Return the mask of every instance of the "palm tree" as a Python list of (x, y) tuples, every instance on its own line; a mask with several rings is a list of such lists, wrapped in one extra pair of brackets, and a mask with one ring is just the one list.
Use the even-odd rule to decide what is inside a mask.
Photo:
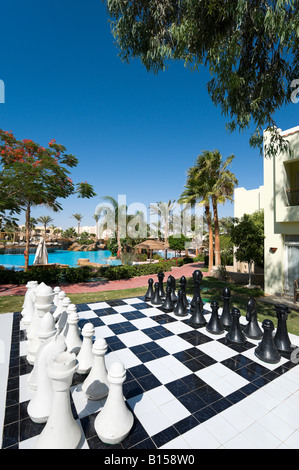
[(95, 220), (96, 224), (96, 240), (98, 240), (98, 223), (100, 216), (99, 214), (95, 214), (91, 217)]
[[(173, 201), (169, 200), (168, 203), (161, 201), (157, 202), (156, 205), (151, 204), (150, 209), (153, 214), (157, 214), (159, 217), (161, 225), (163, 220), (164, 223), (164, 240), (166, 247), (168, 243), (169, 227), (169, 217), (171, 214), (175, 206), (175, 200)], [(165, 250), (165, 258), (167, 255), (167, 250)]]
[(218, 266), (221, 264), (220, 240), (218, 213), (218, 203), (224, 203), (228, 200), (232, 201), (235, 186), (238, 184), (238, 180), (232, 172), (227, 169), (235, 157), (234, 155), (230, 155), (225, 161), (222, 160), (222, 156), (218, 150), (212, 151), (204, 151), (203, 154), (205, 157), (205, 168), (202, 169), (210, 176), (210, 182), (211, 188), (209, 192), (212, 201), (214, 225), (215, 245), (215, 265)]
[(118, 201), (111, 196), (107, 195), (108, 196), (103, 196), (102, 199), (112, 205), (114, 212), (114, 222), (115, 226), (116, 234), (118, 249), (118, 253), (122, 262), (123, 259), (123, 252), (121, 242), (121, 227), (119, 223), (123, 219), (123, 215), (126, 214), (126, 206), (124, 205), (119, 206)]
[(78, 229), (77, 229), (78, 236), (79, 238), (80, 227), (80, 223), (83, 218), (83, 217), (84, 216), (79, 213), (74, 213), (76, 214), (72, 214), (72, 217), (76, 219), (78, 223)]
[(220, 250), (219, 223), (218, 218), (218, 203), (223, 203), (227, 200), (232, 200), (234, 188), (238, 183), (234, 174), (227, 169), (235, 155), (231, 155), (223, 163), (222, 156), (218, 150), (213, 151), (205, 151), (197, 157), (195, 165), (188, 170), (187, 177), (187, 181), (184, 192), (182, 194), (179, 202), (195, 202), (197, 198), (204, 206), (209, 232), (209, 272), (213, 267), (213, 232), (210, 207), (210, 200), (213, 208), (213, 216), (215, 240), (215, 266), (221, 265)]
[(46, 230), (47, 226), (54, 220), (49, 216), (42, 216), (38, 218), (37, 217), (37, 221), (43, 224), (44, 226), (44, 237), (46, 240)]
[[(214, 253), (213, 242), (213, 233), (211, 216), (209, 196), (209, 187), (207, 178), (205, 178), (203, 174), (199, 173), (197, 164), (196, 166), (190, 168), (187, 172), (187, 181), (185, 187), (185, 189), (181, 195), (179, 201), (181, 203), (189, 203), (193, 204), (198, 203), (202, 204), (204, 206), (206, 221), (207, 221), (209, 236), (209, 262), (208, 271), (211, 272), (213, 268), (213, 257)], [(198, 157), (197, 161), (200, 166), (201, 161), (200, 157)]]

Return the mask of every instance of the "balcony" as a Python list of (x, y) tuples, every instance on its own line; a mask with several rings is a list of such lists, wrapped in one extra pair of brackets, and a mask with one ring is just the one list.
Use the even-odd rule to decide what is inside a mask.
[(288, 204), (288, 206), (295, 206), (299, 205), (299, 188), (293, 188), (289, 189), (286, 189), (286, 193)]

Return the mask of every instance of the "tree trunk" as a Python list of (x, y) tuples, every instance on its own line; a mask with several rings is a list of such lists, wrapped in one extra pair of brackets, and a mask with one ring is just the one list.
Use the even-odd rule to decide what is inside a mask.
[(209, 261), (208, 272), (211, 273), (213, 269), (213, 257), (214, 253), (213, 244), (213, 233), (211, 220), (211, 216), (210, 209), (209, 205), (205, 205), (205, 212), (208, 226), (209, 234)]
[(27, 205), (26, 214), (25, 225), (26, 233), (26, 237), (25, 254), (24, 252), (25, 260), (25, 273), (28, 269), (29, 261), (29, 254), (30, 234), (30, 204)]
[(248, 275), (249, 273), (248, 287), (251, 287), (251, 277), (252, 265), (252, 261), (249, 261), (248, 266)]
[(217, 202), (216, 198), (212, 198), (213, 212), (214, 225), (215, 241), (215, 266), (217, 267), (221, 265), (220, 245), (219, 227), (218, 214)]

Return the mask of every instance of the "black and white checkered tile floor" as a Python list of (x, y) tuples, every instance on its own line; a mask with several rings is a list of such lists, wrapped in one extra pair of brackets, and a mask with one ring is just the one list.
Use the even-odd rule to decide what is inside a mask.
[[(80, 390), (84, 376), (75, 374), (71, 392), (72, 410), (82, 429), (81, 448), (100, 449), (167, 449), (233, 448), (299, 448), (299, 367), (292, 361), (284, 358), (276, 365), (267, 364), (259, 360), (253, 353), (258, 341), (248, 340), (245, 345), (235, 345), (226, 341), (225, 334), (214, 336), (206, 331), (205, 327), (195, 328), (191, 325), (188, 317), (179, 318), (172, 313), (167, 313), (145, 301), (143, 297), (138, 297), (111, 301), (77, 305), (81, 327), (87, 322), (93, 323), (96, 337), (106, 338), (108, 346), (106, 361), (107, 368), (116, 360), (122, 361), (127, 371), (123, 391), (126, 402), (134, 414), (134, 425), (128, 437), (118, 445), (110, 446), (102, 443), (95, 432), (93, 422), (106, 400), (89, 401)], [(4, 346), (0, 368), (2, 383), (0, 391), (2, 430), (2, 448), (31, 449), (37, 436), (45, 425), (32, 423), (27, 413), (27, 405), (33, 394), (27, 383), (28, 375), (33, 368), (26, 361), (26, 341), (19, 312), (0, 316), (2, 336)], [(292, 344), (299, 347), (299, 338), (290, 334)], [(209, 302), (205, 305), (207, 321), (210, 315)], [(245, 318), (241, 317), (241, 323), (246, 324)]]

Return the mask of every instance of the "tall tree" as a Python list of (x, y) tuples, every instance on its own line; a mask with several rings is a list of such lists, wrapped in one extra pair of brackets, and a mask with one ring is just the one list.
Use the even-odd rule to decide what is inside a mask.
[(205, 178), (203, 174), (198, 172), (197, 164), (187, 170), (187, 180), (185, 185), (185, 189), (182, 193), (178, 201), (181, 203), (189, 203), (193, 204), (200, 203), (204, 206), (204, 211), (208, 227), (209, 237), (209, 262), (208, 271), (211, 272), (213, 268), (214, 247), (213, 242), (213, 234), (211, 212), (210, 208), (209, 191), (209, 186), (207, 178)]
[(79, 238), (80, 235), (80, 224), (83, 218), (83, 215), (79, 213), (76, 213), (72, 214), (72, 217), (76, 219), (77, 221), (77, 234)]
[(220, 238), (218, 214), (218, 204), (223, 203), (227, 200), (233, 201), (234, 187), (238, 184), (238, 180), (232, 172), (228, 168), (235, 157), (234, 155), (229, 156), (225, 161), (222, 160), (222, 156), (218, 150), (212, 151), (204, 151), (200, 171), (204, 173), (209, 180), (210, 189), (209, 192), (211, 199), (213, 210), (214, 231), (215, 239), (215, 265), (218, 266), (221, 264), (220, 248)]
[(46, 232), (47, 226), (54, 220), (49, 216), (42, 216), (38, 218), (37, 217), (37, 221), (43, 224), (44, 228), (44, 237), (46, 240)]
[[(156, 214), (159, 216), (160, 224), (158, 225), (158, 234), (159, 232), (159, 225), (160, 225), (160, 230), (162, 233), (161, 226), (163, 223), (164, 231), (164, 242), (166, 246), (168, 243), (169, 230), (170, 220), (173, 210), (175, 206), (175, 200), (173, 201), (170, 200), (167, 202), (160, 201), (155, 204), (157, 205), (151, 204), (150, 206), (150, 210), (152, 214)], [(167, 250), (165, 250), (165, 257), (167, 257)]]
[(41, 205), (49, 207), (56, 212), (62, 209), (60, 200), (76, 193), (77, 197), (89, 198), (95, 196), (92, 186), (85, 181), (74, 184), (69, 175), (69, 169), (77, 166), (78, 160), (74, 155), (66, 153), (66, 149), (62, 144), (57, 144), (54, 139), (50, 141), (47, 149), (31, 140), (27, 139), (20, 141), (15, 138), (11, 131), (0, 130), (0, 214), (8, 211), (17, 213), (24, 209), (26, 216), (26, 236), (25, 267), (27, 271), (29, 259), (29, 236), (31, 207)]
[[(198, 156), (194, 166), (188, 170), (187, 179), (185, 190), (181, 195), (180, 202), (195, 202), (197, 199), (203, 203), (209, 232), (209, 272), (213, 267), (213, 256), (215, 251), (215, 265), (219, 266), (221, 263), (218, 212), (218, 203), (223, 203), (227, 199), (232, 200), (233, 193), (237, 180), (234, 174), (227, 169), (235, 155), (231, 155), (223, 163), (222, 156), (218, 150), (212, 151), (204, 151)], [(213, 215), (215, 242), (215, 250), (213, 244), (213, 235), (212, 216), (210, 207), (211, 202), (213, 209)]]
[[(102, 200), (106, 202), (112, 206), (113, 210), (113, 216), (114, 218), (113, 225), (115, 228), (117, 242), (118, 248), (118, 254), (122, 262), (123, 259), (123, 251), (121, 241), (121, 237), (123, 230), (124, 232), (125, 227), (122, 227), (122, 223), (126, 224), (126, 217), (127, 209), (125, 205), (119, 205), (117, 200), (111, 196), (107, 195), (102, 197)], [(105, 209), (104, 206), (97, 211), (97, 214), (100, 214), (101, 211)]]
[(250, 139), (251, 145), (262, 148), (263, 130), (267, 128), (275, 128), (274, 114), (279, 109), (291, 102), (294, 82), (299, 76), (299, 13), (298, 0), (281, 0), (277, 1), (261, 0), (228, 0), (224, 2), (210, 0), (107, 0), (107, 11), (110, 18), (111, 27), (121, 59), (128, 62), (132, 59), (139, 58), (148, 71), (158, 72), (166, 69), (170, 62), (179, 60), (192, 69), (198, 69), (202, 66), (207, 66), (211, 75), (211, 79), (206, 86), (214, 104), (220, 107), (221, 112), (231, 120), (228, 124), (228, 129), (232, 131), (237, 128), (249, 130), (253, 122), (255, 128)]

